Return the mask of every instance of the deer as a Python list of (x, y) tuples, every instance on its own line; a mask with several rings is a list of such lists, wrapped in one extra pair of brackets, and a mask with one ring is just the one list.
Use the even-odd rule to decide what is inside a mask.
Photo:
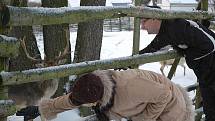
[[(159, 62), (161, 65), (160, 70), (163, 76), (164, 75), (165, 76), (164, 72), (164, 68), (168, 65), (173, 65), (175, 59), (170, 59), (168, 60), (161, 61)], [(186, 70), (185, 62), (185, 58), (181, 58), (178, 64), (179, 65), (182, 67), (183, 67), (184, 71), (184, 77), (185, 75), (185, 68)]]
[[(12, 99), (15, 103), (17, 105), (17, 109), (25, 108), (26, 106), (37, 105), (38, 105), (39, 101), (44, 98), (51, 98), (55, 93), (58, 87), (58, 83), (59, 79), (52, 79), (48, 80), (43, 80), (35, 82), (28, 83), (14, 86), (13, 88), (9, 90), (8, 95), (9, 99)], [(20, 44), (23, 49), (26, 56), (30, 61), (34, 61), (33, 62), (37, 68), (45, 67), (54, 66), (60, 65), (65, 63), (67, 55), (71, 53), (69, 50), (70, 49), (69, 44), (69, 39), (67, 39), (67, 43), (65, 48), (64, 48), (63, 52), (60, 52), (58, 56), (51, 60), (47, 60), (45, 56), (44, 55), (44, 59), (36, 59), (35, 57), (31, 57), (26, 48), (25, 41), (25, 36), (24, 38), (20, 40)], [(25, 89), (25, 91), (22, 90)]]

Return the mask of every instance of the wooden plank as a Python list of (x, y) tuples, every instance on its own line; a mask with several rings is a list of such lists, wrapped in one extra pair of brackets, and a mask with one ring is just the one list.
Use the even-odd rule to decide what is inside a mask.
[(154, 18), (165, 19), (176, 18), (197, 19), (210, 19), (214, 18), (215, 14), (215, 13), (210, 12), (198, 11), (183, 11), (163, 10), (159, 10), (151, 8), (139, 6), (127, 6), (123, 7), (119, 6), (115, 7), (107, 6), (85, 6), (69, 8), (70, 7), (54, 8), (32, 7), (18, 7), (6, 6), (6, 8), (4, 6), (0, 6), (0, 15), (1, 17), (0, 22), (0, 26), (4, 26), (9, 25), (9, 26), (36, 25), (49, 25), (54, 24), (71, 23), (69, 24), (76, 23), (98, 19), (114, 18), (123, 17), (137, 17)]
[(163, 60), (176, 58), (180, 56), (174, 51), (165, 51), (165, 52), (145, 53), (147, 54), (128, 56), (129, 57), (124, 57), (112, 59), (100, 60), (90, 61), (78, 63), (63, 65), (52, 67), (33, 69), (21, 71), (9, 72), (1, 72), (0, 74), (2, 78), (1, 78), (4, 85), (13, 85), (25, 83), (33, 82), (50, 79), (64, 77), (72, 75), (76, 75), (85, 73), (90, 72), (97, 69), (109, 69), (127, 67), (130, 65), (141, 64), (152, 62), (155, 62)]
[(0, 35), (0, 57), (13, 57), (17, 56), (19, 52), (19, 48), (20, 44), (18, 40), (17, 39), (13, 37), (9, 37), (2, 35)]

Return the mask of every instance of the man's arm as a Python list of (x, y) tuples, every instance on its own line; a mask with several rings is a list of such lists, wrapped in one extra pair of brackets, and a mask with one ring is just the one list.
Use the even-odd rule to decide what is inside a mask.
[(150, 53), (155, 52), (168, 45), (170, 45), (170, 43), (167, 43), (169, 42), (162, 37), (160, 36), (162, 35), (156, 35), (156, 36), (149, 45), (145, 48), (139, 51), (139, 54)]

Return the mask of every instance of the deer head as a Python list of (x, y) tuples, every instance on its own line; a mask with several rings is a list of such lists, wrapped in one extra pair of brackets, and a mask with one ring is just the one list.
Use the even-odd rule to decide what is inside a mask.
[[(30, 55), (27, 50), (26, 47), (25, 40), (25, 36), (24, 38), (20, 40), (21, 47), (23, 48), (24, 52), (25, 53), (27, 58), (33, 62), (36, 66), (37, 67), (39, 68), (44, 67), (55, 66), (63, 64), (67, 61), (66, 60), (67, 55), (71, 53), (69, 50), (70, 49), (69, 46), (69, 39), (67, 39), (66, 47), (65, 47), (63, 52), (59, 52), (58, 56), (53, 59), (49, 60), (47, 59), (45, 53), (44, 55), (44, 59), (38, 59), (35, 57), (30, 56)], [(67, 34), (66, 36), (68, 36)]]
[[(29, 83), (18, 85), (12, 86), (9, 90), (8, 94), (9, 98), (15, 101), (18, 108), (22, 108), (28, 105), (37, 105), (41, 98), (50, 98), (56, 91), (58, 87), (58, 83), (59, 79), (52, 79), (48, 80), (42, 80), (37, 82)], [(38, 68), (44, 67), (55, 66), (62, 64), (66, 61), (66, 58), (69, 53), (70, 55), (69, 46), (69, 39), (67, 39), (67, 43), (66, 46), (62, 52), (59, 52), (58, 56), (51, 60), (46, 59), (46, 57), (43, 58), (45, 59), (38, 59), (35, 57), (30, 56), (26, 48), (25, 40), (26, 38), (25, 37), (19, 41), (23, 50), (27, 58), (35, 64)], [(69, 36), (67, 35), (66, 35), (67, 37)]]

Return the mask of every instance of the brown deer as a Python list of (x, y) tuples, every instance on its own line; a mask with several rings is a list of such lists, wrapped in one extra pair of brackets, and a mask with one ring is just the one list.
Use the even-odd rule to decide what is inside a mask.
[[(14, 100), (18, 108), (23, 108), (30, 105), (37, 105), (42, 98), (49, 98), (54, 95), (58, 87), (58, 83), (59, 79), (51, 79), (49, 80), (42, 80), (37, 82), (33, 82), (25, 84), (17, 85), (13, 88), (9, 90), (8, 95), (10, 99)], [(39, 59), (37, 59), (33, 57), (31, 57), (27, 51), (26, 46), (24, 40), (26, 38), (23, 38), (20, 42), (23, 49), (28, 59), (29, 59), (35, 63), (36, 67), (40, 68), (43, 67), (55, 66), (60, 65), (65, 63), (67, 55), (70, 54), (69, 48), (70, 50), (69, 43), (69, 39), (67, 39), (67, 44), (63, 52), (62, 53), (60, 52), (58, 56), (55, 58), (51, 60), (47, 60), (45, 56), (44, 59), (45, 60)]]
[[(165, 76), (164, 71), (165, 66), (170, 65), (172, 66), (174, 62), (175, 59), (170, 59), (168, 60), (161, 61), (159, 62), (161, 65), (160, 70), (163, 75)], [(186, 70), (185, 63), (185, 58), (181, 58), (178, 64), (179, 65), (183, 67), (184, 71), (184, 77), (185, 75), (185, 68)]]

